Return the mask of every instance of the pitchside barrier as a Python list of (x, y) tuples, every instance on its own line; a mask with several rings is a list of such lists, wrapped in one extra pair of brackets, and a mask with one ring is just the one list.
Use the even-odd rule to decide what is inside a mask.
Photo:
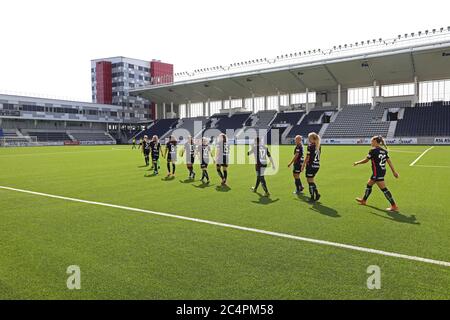
[(37, 146), (41, 145), (39, 144), (36, 136), (27, 136), (26, 138), (24, 137), (1, 137), (0, 140), (0, 147), (25, 147), (33, 146)]

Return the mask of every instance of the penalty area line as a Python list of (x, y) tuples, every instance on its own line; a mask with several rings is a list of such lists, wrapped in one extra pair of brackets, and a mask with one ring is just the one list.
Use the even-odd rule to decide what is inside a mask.
[(194, 222), (238, 230), (267, 235), (275, 237), (288, 239), (334, 247), (356, 251), (378, 255), (408, 260), (443, 266), (450, 267), (450, 262), (431, 259), (375, 249), (340, 243), (304, 237), (283, 233), (270, 231), (254, 228), (241, 226), (213, 221), (160, 212), (136, 208), (99, 202), (85, 200), (61, 196), (26, 190), (3, 186), (0, 186), (0, 189), (28, 194), (50, 198), (75, 202), (130, 211), (144, 213), (176, 219)]
[(431, 147), (427, 149), (418, 156), (410, 165), (410, 166), (414, 166), (427, 152), (434, 148), (434, 146)]

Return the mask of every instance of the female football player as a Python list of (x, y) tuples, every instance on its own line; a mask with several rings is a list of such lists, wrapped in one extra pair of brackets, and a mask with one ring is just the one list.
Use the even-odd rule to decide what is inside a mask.
[(149, 140), (147, 135), (145, 135), (142, 144), (142, 150), (144, 157), (146, 165), (147, 166), (149, 166), (149, 162), (150, 148), (150, 140)]
[(295, 189), (294, 194), (298, 194), (304, 190), (300, 179), (300, 175), (302, 167), (304, 160), (303, 146), (302, 141), (302, 136), (298, 135), (295, 138), (295, 140), (294, 157), (288, 165), (289, 168), (292, 164), (294, 164), (293, 171), (293, 175), (295, 183), (296, 191)]
[(213, 157), (209, 143), (208, 139), (205, 137), (202, 139), (202, 143), (200, 148), (198, 148), (197, 153), (199, 154), (200, 164), (202, 171), (202, 176), (201, 181), (204, 183), (209, 184), (210, 180), (209, 175), (207, 170), (210, 159), (210, 156), (212, 160), (214, 158)]
[(170, 136), (169, 140), (166, 145), (165, 154), (164, 156), (167, 160), (167, 167), (168, 173), (167, 177), (175, 176), (176, 164), (175, 166), (177, 159), (177, 141), (175, 137), (174, 136)]
[(152, 158), (152, 162), (154, 173), (154, 174), (158, 174), (159, 172), (159, 157), (161, 153), (161, 143), (160, 145), (159, 139), (157, 135), (155, 135), (152, 137), (152, 141), (150, 143), (151, 154)]
[(181, 155), (182, 156), (183, 156), (185, 152), (186, 156), (186, 165), (189, 172), (189, 179), (194, 180), (195, 178), (195, 173), (193, 169), (194, 161), (195, 163), (196, 146), (192, 137), (190, 136), (189, 136), (184, 146), (184, 150), (182, 150)]
[(256, 173), (257, 177), (255, 187), (251, 188), (253, 192), (257, 192), (257, 190), (260, 184), (262, 185), (266, 197), (270, 196), (265, 178), (265, 170), (267, 167), (267, 157), (270, 161), (273, 168), (275, 170), (275, 165), (267, 146), (260, 143), (260, 137), (258, 136), (255, 140), (254, 145), (248, 153), (248, 155), (253, 153), (255, 158), (255, 165)]
[(384, 178), (386, 171), (386, 162), (387, 162), (395, 178), (399, 178), (399, 174), (396, 171), (389, 157), (386, 144), (384, 138), (381, 136), (374, 136), (371, 140), (371, 144), (372, 148), (366, 158), (354, 163), (354, 166), (366, 163), (370, 161), (372, 162), (372, 174), (368, 181), (363, 198), (356, 198), (357, 202), (362, 205), (366, 205), (368, 199), (372, 191), (372, 185), (377, 184), (391, 205), (391, 206), (385, 210), (397, 212), (399, 209), (393, 198), (392, 194), (385, 185)]
[[(225, 134), (221, 133), (218, 138), (217, 146), (216, 159), (216, 168), (219, 175), (221, 179), (221, 184), (222, 186), (226, 186), (228, 175), (227, 168), (228, 170), (229, 156), (229, 147), (227, 139), (227, 137)], [(223, 173), (222, 171), (223, 168)]]
[(319, 200), (321, 196), (319, 193), (314, 179), (320, 167), (321, 145), (321, 138), (316, 132), (312, 132), (308, 134), (309, 145), (308, 145), (306, 158), (302, 165), (301, 171), (305, 171), (304, 170), (306, 166), (306, 173), (305, 175), (309, 186), (309, 190), (312, 202)]

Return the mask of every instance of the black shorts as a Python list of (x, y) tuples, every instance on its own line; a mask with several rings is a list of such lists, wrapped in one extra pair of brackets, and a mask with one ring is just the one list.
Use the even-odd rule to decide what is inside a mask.
[(255, 167), (257, 176), (264, 176), (266, 168), (267, 168), (267, 164), (259, 164), (261, 165), (256, 164)]
[(314, 178), (317, 173), (319, 170), (319, 168), (315, 168), (308, 166), (306, 168), (306, 174), (305, 174), (307, 178)]
[(206, 169), (207, 168), (209, 163), (204, 161), (201, 162), (201, 167), (202, 169)]
[(143, 152), (145, 157), (148, 157), (150, 153), (150, 150), (143, 149), (145, 150)]
[(293, 173), (296, 174), (302, 173), (301, 172), (302, 163), (294, 163), (293, 169)]
[(172, 156), (169, 152), (167, 159), (168, 162), (175, 162), (177, 161), (176, 156)]
[(374, 172), (370, 178), (370, 180), (375, 181), (384, 181), (385, 172), (381, 172), (383, 173), (377, 173), (376, 176)]
[(159, 160), (159, 155), (152, 155), (152, 160), (156, 162), (157, 161)]
[(195, 156), (191, 156), (189, 157), (190, 156), (186, 157), (186, 163), (187, 165), (191, 164), (193, 165), (195, 161)]

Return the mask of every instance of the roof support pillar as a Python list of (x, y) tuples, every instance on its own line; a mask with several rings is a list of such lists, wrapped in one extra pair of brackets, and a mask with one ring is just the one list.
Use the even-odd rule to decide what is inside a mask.
[(414, 93), (416, 100), (414, 104), (413, 105), (414, 107), (416, 102), (417, 104), (419, 101), (419, 97), (420, 99), (419, 94), (420, 90), (419, 89), (419, 83), (418, 78), (416, 75), (414, 78)]
[(287, 104), (289, 108), (291, 104), (291, 94), (290, 92), (287, 96)]
[(266, 96), (264, 96), (264, 109), (265, 111), (268, 110), (268, 97)]
[(253, 113), (255, 113), (255, 96), (256, 95), (252, 94), (251, 104), (252, 112)]
[(192, 117), (191, 116), (191, 101), (187, 101), (189, 102), (186, 104), (187, 109), (186, 112), (188, 118)]
[(278, 103), (277, 111), (281, 110), (280, 109), (281, 103), (281, 96), (279, 90), (277, 93), (277, 105)]
[(341, 85), (339, 82), (338, 87), (338, 110), (340, 111), (342, 108), (342, 102), (341, 98), (342, 100), (341, 93)]
[(310, 89), (306, 88), (306, 113), (309, 113), (309, 90)]
[(175, 113), (174, 112), (174, 104), (175, 103), (171, 102), (170, 109), (171, 114)]
[(231, 109), (232, 103), (232, 98), (233, 97), (229, 96), (229, 108), (227, 109)]
[(155, 103), (155, 106), (154, 111), (155, 109), (154, 119), (157, 120), (158, 118), (158, 105), (159, 104)]
[(378, 97), (377, 86), (377, 82), (378, 81), (374, 80), (373, 85), (373, 91), (372, 106), (375, 106), (376, 104), (375, 102), (375, 98)]
[(208, 100), (207, 104), (208, 102), (207, 111), (207, 116), (211, 116), (211, 102), (209, 98)]
[(202, 115), (205, 116), (206, 116), (206, 102), (202, 102)]
[(167, 118), (166, 109), (166, 103), (164, 103), (162, 104), (163, 112), (163, 118), (166, 119)]

